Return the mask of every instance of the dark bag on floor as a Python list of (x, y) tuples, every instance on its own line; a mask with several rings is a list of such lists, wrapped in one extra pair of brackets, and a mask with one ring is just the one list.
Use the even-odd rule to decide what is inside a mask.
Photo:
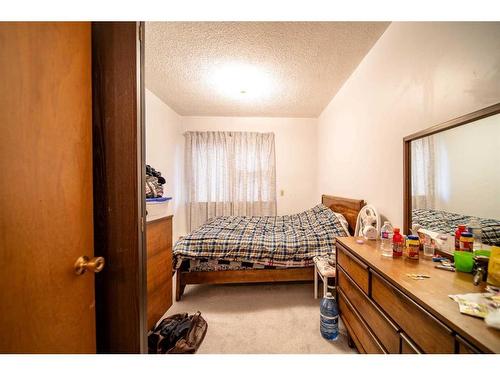
[(151, 354), (194, 354), (200, 346), (204, 339), (208, 326), (207, 322), (201, 317), (200, 311), (190, 316), (186, 313), (173, 315), (164, 319), (153, 328), (148, 334), (148, 352)]

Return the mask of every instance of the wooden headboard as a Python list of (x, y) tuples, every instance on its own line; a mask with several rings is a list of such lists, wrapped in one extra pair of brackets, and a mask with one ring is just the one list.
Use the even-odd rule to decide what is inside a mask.
[(361, 209), (366, 203), (362, 200), (352, 199), (332, 196), (326, 195), (322, 195), (322, 199), (321, 203), (329, 208), (333, 211), (340, 213), (344, 216), (349, 224), (349, 232), (353, 236), (355, 228), (358, 214)]

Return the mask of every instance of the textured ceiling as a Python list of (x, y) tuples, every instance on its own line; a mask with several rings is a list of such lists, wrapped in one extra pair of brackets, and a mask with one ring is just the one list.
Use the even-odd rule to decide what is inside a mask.
[[(146, 22), (145, 64), (146, 86), (180, 115), (189, 116), (269, 116), (292, 117), (317, 117), (386, 29), (389, 23), (375, 22)], [(223, 94), (214, 86), (213, 71), (228, 64), (245, 64), (264, 74), (266, 81), (262, 88), (264, 95), (252, 95), (251, 91), (231, 97)]]

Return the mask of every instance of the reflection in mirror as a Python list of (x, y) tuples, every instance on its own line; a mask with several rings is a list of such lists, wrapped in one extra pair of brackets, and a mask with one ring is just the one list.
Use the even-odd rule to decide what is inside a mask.
[(500, 114), (491, 116), (415, 140), (411, 141), (411, 189), (412, 225), (417, 224), (426, 229), (441, 233), (453, 235), (458, 226), (463, 224), (475, 231), (474, 249), (480, 248), (486, 245), (500, 245)]

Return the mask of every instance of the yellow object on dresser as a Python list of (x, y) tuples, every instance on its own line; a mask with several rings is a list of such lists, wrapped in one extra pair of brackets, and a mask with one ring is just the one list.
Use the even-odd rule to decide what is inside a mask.
[[(401, 258), (392, 259), (382, 256), (379, 241), (366, 241), (362, 245), (356, 242), (357, 237), (338, 237), (336, 246), (337, 266), (337, 286), (340, 315), (348, 331), (350, 340), (361, 353), (500, 353), (500, 331), (487, 327), (483, 320), (461, 314), (457, 303), (452, 300), (448, 295), (484, 292), (485, 283), (473, 286), (471, 274), (457, 273), (436, 269), (432, 260), (422, 259), (418, 261)], [(412, 274), (429, 276), (417, 279), (408, 276)]]
[(500, 288), (500, 247), (494, 245), (491, 250), (490, 258), (488, 268), (488, 280), (487, 278), (488, 283), (496, 286)]

